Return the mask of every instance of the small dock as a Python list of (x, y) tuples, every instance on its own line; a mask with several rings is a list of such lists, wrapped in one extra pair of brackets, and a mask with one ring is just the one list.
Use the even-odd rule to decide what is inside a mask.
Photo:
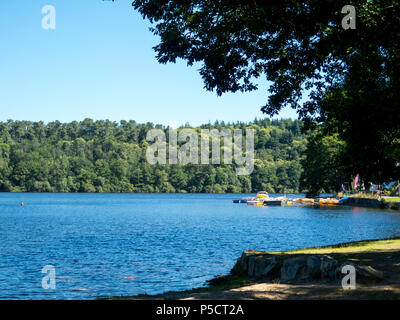
[(233, 200), (233, 203), (247, 203), (247, 200), (245, 199), (236, 199), (238, 200)]
[(259, 199), (253, 198), (244, 198), (242, 199), (237, 199), (233, 200), (233, 203), (245, 203), (248, 205), (267, 206), (280, 206), (285, 205), (287, 201), (283, 199), (277, 199), (273, 198), (263, 199), (257, 198)]
[(270, 200), (265, 200), (264, 202), (264, 206), (281, 206), (285, 204), (285, 201), (284, 200), (280, 200), (268, 199)]

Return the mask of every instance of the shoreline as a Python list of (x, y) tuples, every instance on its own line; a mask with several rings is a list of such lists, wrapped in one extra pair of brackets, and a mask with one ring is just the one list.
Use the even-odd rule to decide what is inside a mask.
[[(376, 209), (389, 210), (400, 211), (400, 197), (395, 196), (391, 197), (388, 196), (379, 198), (361, 197), (355, 197), (350, 196), (349, 198), (344, 201), (342, 205), (352, 207), (359, 207)], [(212, 195), (216, 194), (221, 195), (231, 195), (244, 194), (248, 195), (253, 193), (230, 193), (226, 192), (220, 193), (178, 192), (164, 193), (166, 192), (38, 192), (16, 191), (0, 191), (0, 194), (67, 194), (104, 195), (108, 194), (112, 195), (117, 194), (134, 195), (145, 194), (149, 195), (153, 194), (157, 195), (162, 194), (166, 194), (170, 195), (174, 194), (178, 195), (187, 194), (195, 195), (193, 194), (207, 194)], [(335, 205), (325, 204), (319, 204), (317, 203), (313, 205), (318, 206), (324, 207), (329, 206), (331, 207)], [(304, 194), (306, 193), (286, 193), (288, 194), (297, 195)], [(274, 195), (284, 195), (284, 193), (274, 193)], [(333, 197), (338, 200), (338, 197)]]
[[(307, 248), (280, 252), (244, 251), (228, 275), (218, 276), (208, 281), (208, 286), (182, 291), (169, 291), (161, 294), (112, 297), (108, 298), (114, 300), (212, 300), (273, 299), (284, 300), (299, 299), (303, 300), (316, 299), (400, 299), (400, 238), (387, 238), (389, 239), (356, 241), (327, 246)], [(345, 264), (355, 265), (356, 271), (356, 290), (344, 290), (341, 285), (342, 276), (338, 271)], [(269, 272), (264, 272), (269, 268)]]

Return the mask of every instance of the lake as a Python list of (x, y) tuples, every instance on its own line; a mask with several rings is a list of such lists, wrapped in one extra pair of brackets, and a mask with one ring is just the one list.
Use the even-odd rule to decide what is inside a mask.
[[(278, 251), (367, 239), (387, 238), (400, 235), (400, 213), (373, 209), (342, 207), (318, 208), (293, 206), (283, 207), (255, 207), (244, 204), (234, 204), (232, 200), (250, 195), (224, 194), (23, 194), (0, 193), (0, 299), (92, 299), (97, 297), (160, 293), (170, 290), (182, 290), (204, 285), (205, 281), (217, 275), (227, 274), (243, 251), (248, 249)], [(54, 266), (56, 273), (56, 290), (42, 289), (42, 268), (47, 265)], [(19, 206), (22, 200), (25, 206)]]

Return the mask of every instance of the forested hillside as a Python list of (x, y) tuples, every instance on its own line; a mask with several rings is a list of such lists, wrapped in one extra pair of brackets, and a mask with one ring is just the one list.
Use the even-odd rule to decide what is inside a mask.
[(150, 165), (146, 160), (146, 150), (150, 143), (146, 141), (146, 133), (153, 128), (160, 128), (167, 132), (168, 128), (150, 123), (139, 124), (134, 121), (123, 121), (119, 123), (110, 121), (96, 121), (86, 119), (81, 122), (61, 123), (57, 121), (45, 124), (41, 122), (15, 121), (0, 122), (0, 191), (27, 192), (207, 192), (211, 193), (254, 192), (261, 190), (271, 192), (298, 192), (301, 169), (300, 161), (307, 144), (307, 137), (301, 133), (301, 122), (297, 120), (255, 120), (250, 123), (217, 123), (204, 125), (195, 129), (220, 129), (224, 128), (237, 129), (253, 128), (255, 132), (255, 167), (251, 176), (238, 176), (231, 165)]

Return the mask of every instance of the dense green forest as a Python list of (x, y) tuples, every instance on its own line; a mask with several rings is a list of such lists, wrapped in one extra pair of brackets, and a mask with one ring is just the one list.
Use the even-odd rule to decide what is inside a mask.
[(134, 0), (132, 5), (152, 26), (151, 31), (159, 40), (153, 48), (159, 63), (174, 63), (179, 59), (185, 61), (190, 66), (196, 65), (206, 90), (215, 92), (219, 95), (230, 92), (245, 92), (259, 89), (258, 78), (267, 80), (270, 84), (265, 89), (265, 103), (259, 107), (269, 117), (279, 114), (286, 106), (295, 109), (304, 128), (319, 132), (310, 141), (304, 165), (304, 187), (313, 192), (329, 187), (338, 190), (342, 182), (349, 182), (358, 174), (366, 184), (400, 180), (400, 0), (353, 0), (350, 7), (348, 1), (263, 1), (255, 0), (250, 4), (243, 1), (226, 1)]
[(255, 165), (253, 173), (248, 176), (236, 175), (233, 165), (159, 165), (151, 165), (146, 160), (146, 150), (150, 143), (145, 140), (148, 130), (155, 128), (162, 129), (166, 132), (169, 128), (150, 123), (140, 124), (133, 121), (114, 122), (110, 121), (96, 121), (86, 119), (80, 122), (62, 123), (57, 121), (45, 124), (41, 122), (15, 121), (0, 122), (0, 191), (25, 192), (199, 192), (216, 193), (255, 192), (261, 190), (280, 193), (298, 192), (302, 169), (301, 162), (307, 143), (307, 135), (301, 132), (302, 122), (288, 119), (279, 120), (257, 119), (250, 123), (227, 123), (219, 122), (200, 126), (195, 129), (240, 129), (253, 128), (255, 135)]

